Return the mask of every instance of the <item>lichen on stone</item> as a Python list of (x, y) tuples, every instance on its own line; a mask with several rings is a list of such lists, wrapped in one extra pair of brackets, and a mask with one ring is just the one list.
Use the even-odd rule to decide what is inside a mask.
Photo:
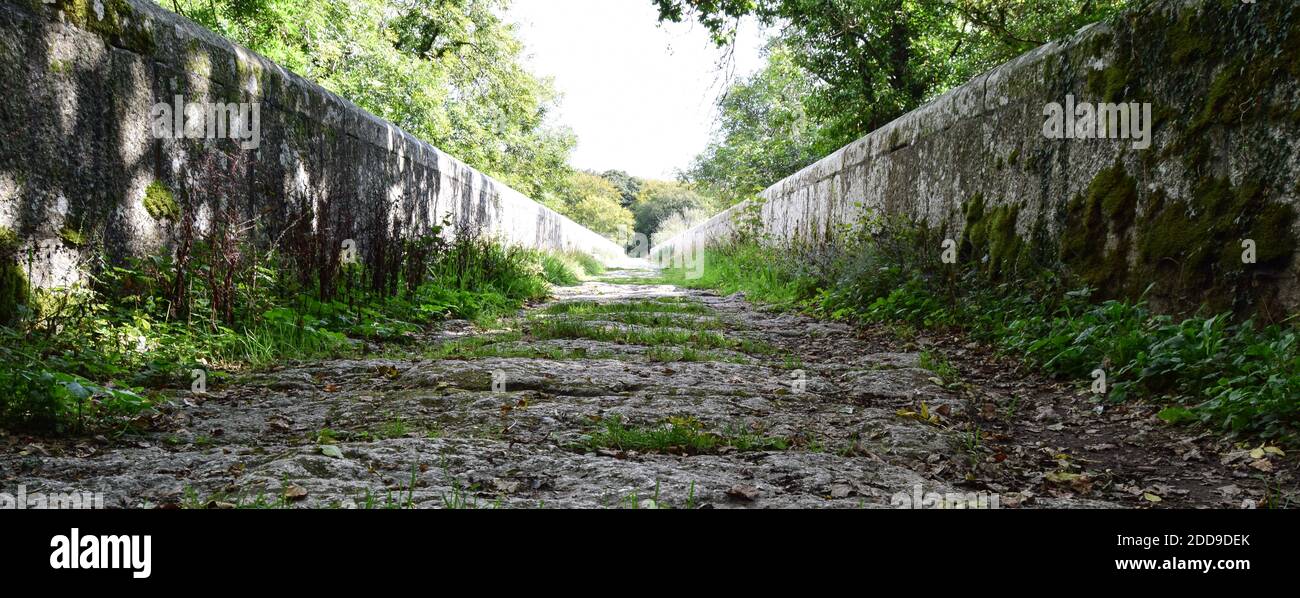
[(146, 22), (126, 0), (53, 0), (52, 9), (61, 14), (74, 25), (102, 36), (113, 44), (144, 54), (153, 54), (156, 49), (154, 35)]

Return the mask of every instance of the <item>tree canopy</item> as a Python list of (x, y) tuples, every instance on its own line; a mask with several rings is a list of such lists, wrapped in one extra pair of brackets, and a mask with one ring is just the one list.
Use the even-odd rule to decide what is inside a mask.
[(608, 180), (592, 173), (578, 171), (572, 174), (566, 181), (560, 193), (552, 195), (544, 202), (550, 207), (598, 233), (618, 242), (625, 242), (624, 237), (633, 229), (634, 219), (633, 213), (622, 205), (620, 191)]
[(550, 81), (532, 75), (523, 65), (523, 47), (513, 28), (500, 17), (509, 0), (176, 0), (162, 4), (294, 71), (534, 198), (563, 187), (571, 171), (567, 161), (576, 142), (573, 133), (548, 122), (557, 97)]
[(795, 65), (791, 50), (784, 43), (776, 42), (767, 49), (767, 66), (759, 72), (735, 84), (720, 101), (713, 139), (702, 153), (695, 158), (684, 176), (704, 192), (720, 199), (726, 205), (731, 205), (754, 195), (773, 182), (773, 178), (797, 171), (836, 148), (821, 138), (816, 122), (808, 116), (803, 100), (815, 90), (815, 83), (806, 72)]

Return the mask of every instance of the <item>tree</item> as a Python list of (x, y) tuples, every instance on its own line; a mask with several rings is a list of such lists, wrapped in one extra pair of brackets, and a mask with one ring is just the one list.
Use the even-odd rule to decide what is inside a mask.
[(682, 183), (665, 181), (647, 180), (643, 185), (632, 207), (635, 218), (635, 230), (648, 236), (656, 232), (664, 220), (676, 213), (688, 213), (694, 210), (700, 210), (712, 213), (716, 211), (716, 203), (707, 197), (698, 193)]
[(547, 120), (557, 98), (550, 81), (533, 76), (523, 67), (523, 46), (501, 16), (509, 0), (179, 0), (161, 3), (298, 73), (534, 198), (563, 185), (572, 171), (566, 163), (576, 142), (570, 131), (552, 126)]
[(719, 102), (717, 124), (711, 143), (693, 161), (684, 177), (728, 206), (750, 198), (772, 184), (810, 164), (835, 149), (819, 139), (820, 125), (808, 116), (803, 100), (816, 90), (815, 82), (794, 61), (791, 50), (780, 42), (768, 46), (766, 67), (754, 75), (733, 85)]
[(659, 9), (661, 20), (680, 21), (691, 16), (707, 27), (721, 45), (734, 39), (734, 27), (741, 17), (751, 14), (766, 24), (781, 27), (780, 37), (791, 50), (794, 63), (820, 82), (804, 103), (811, 117), (819, 121), (824, 142), (839, 147), (866, 134), (946, 90), (1045, 41), (1068, 34), (1081, 26), (1117, 12), (1132, 0), (826, 0), (653, 0)]
[(614, 185), (600, 176), (585, 172), (577, 172), (570, 176), (562, 208), (558, 210), (580, 224), (617, 242), (624, 242), (623, 237), (631, 230), (634, 223), (634, 217), (631, 211), (621, 205), (619, 191)]
[(635, 200), (644, 181), (621, 170), (608, 170), (601, 175), (618, 189), (621, 197), (621, 202), (624, 207), (630, 207)]

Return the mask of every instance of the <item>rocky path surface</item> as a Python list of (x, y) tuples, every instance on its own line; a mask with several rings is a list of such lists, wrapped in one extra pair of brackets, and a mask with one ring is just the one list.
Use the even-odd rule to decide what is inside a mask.
[(943, 494), (954, 506), (1047, 507), (1233, 507), (1275, 504), (1294, 488), (1294, 462), (1283, 456), (1159, 426), (1150, 408), (1098, 405), (1067, 386), (1036, 380), (960, 339), (910, 338), (758, 309), (739, 296), (724, 297), (667, 286), (625, 283), (645, 272), (611, 272), (624, 285), (595, 282), (556, 290), (556, 301), (502, 322), (499, 330), (484, 330), (456, 321), (412, 345), (388, 349), (379, 357), (295, 364), (246, 376), (204, 395), (178, 393), (137, 432), (113, 438), (54, 440), (11, 435), (0, 439), (0, 489), (23, 484), (28, 492), (102, 492), (109, 507), (622, 507), (633, 508), (820, 507), (872, 508)]

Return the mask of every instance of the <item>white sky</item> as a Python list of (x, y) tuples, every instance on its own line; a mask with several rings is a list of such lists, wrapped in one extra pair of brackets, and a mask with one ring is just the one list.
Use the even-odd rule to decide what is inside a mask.
[[(671, 178), (707, 145), (714, 114), (714, 103), (726, 80), (727, 71), (717, 68), (725, 53), (713, 45), (704, 27), (688, 23), (658, 25), (658, 14), (651, 0), (514, 0), (506, 18), (518, 24), (518, 32), (527, 47), (528, 65), (536, 75), (554, 77), (556, 87), (563, 95), (557, 121), (574, 129), (579, 141), (572, 162), (576, 168), (594, 170), (621, 169), (639, 177)], [(754, 23), (743, 24), (735, 51), (733, 69), (738, 77), (760, 68), (763, 31)]]

